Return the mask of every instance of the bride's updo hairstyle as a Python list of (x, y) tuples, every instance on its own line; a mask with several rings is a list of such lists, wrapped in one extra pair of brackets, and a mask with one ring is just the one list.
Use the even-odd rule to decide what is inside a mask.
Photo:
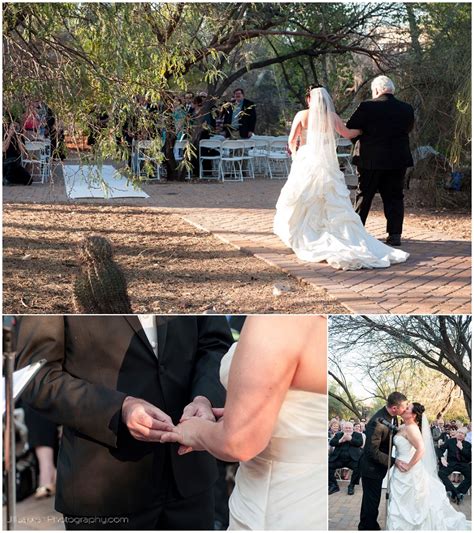
[(422, 404), (415, 402), (413, 402), (412, 407), (412, 412), (415, 416), (415, 420), (421, 432), (422, 429), (422, 416), (425, 410), (425, 408)]
[(317, 84), (310, 84), (306, 90), (305, 96), (307, 100), (310, 96), (310, 94), (313, 89), (322, 88), (324, 88), (323, 85)]

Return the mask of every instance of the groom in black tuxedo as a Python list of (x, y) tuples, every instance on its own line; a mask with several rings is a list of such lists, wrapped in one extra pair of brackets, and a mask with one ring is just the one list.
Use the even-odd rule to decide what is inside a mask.
[(66, 529), (156, 529), (181, 530), (213, 528), (213, 503), (212, 488), (217, 476), (216, 460), (205, 452), (177, 455), (177, 445), (148, 442), (184, 417), (199, 416), (213, 420), (212, 406), (223, 406), (225, 393), (218, 376), (221, 358), (233, 341), (225, 317), (199, 316), (157, 317), (145, 316), (26, 316), (19, 320), (17, 344), (19, 367), (43, 358), (48, 361), (24, 392), (23, 399), (36, 410), (64, 428), (58, 463), (56, 509), (65, 515)]
[(389, 424), (398, 427), (397, 416), (401, 415), (406, 409), (408, 404), (407, 399), (404, 395), (398, 392), (393, 392), (388, 396), (386, 405), (372, 416), (366, 426), (366, 440), (363, 453), (359, 465), (362, 479), (363, 495), (358, 530), (381, 530), (380, 526), (377, 521), (379, 504), (381, 499), (382, 483), (390, 464), (396, 462), (389, 455), (390, 429), (378, 421), (379, 418), (383, 419)]
[(378, 191), (382, 198), (387, 225), (387, 244), (397, 246), (401, 244), (401, 238), (404, 214), (403, 191), (407, 167), (414, 166), (410, 149), (409, 134), (414, 124), (414, 112), (412, 106), (395, 98), (393, 94), (395, 88), (393, 83), (387, 76), (379, 76), (373, 80), (371, 87), (373, 99), (362, 102), (347, 123), (347, 128), (362, 129), (362, 135), (354, 140), (355, 146), (353, 161), (357, 167), (359, 180), (355, 208), (365, 226), (374, 196)]

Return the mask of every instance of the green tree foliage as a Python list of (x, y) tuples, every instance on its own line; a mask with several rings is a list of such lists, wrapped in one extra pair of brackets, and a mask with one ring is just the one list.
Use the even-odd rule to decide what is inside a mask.
[[(470, 164), (470, 6), (466, 4), (423, 4), (379, 3), (340, 2), (328, 3), (110, 3), (3, 3), (3, 74), (4, 108), (17, 118), (30, 98), (45, 100), (71, 132), (87, 135), (92, 130), (97, 138), (93, 157), (127, 160), (127, 146), (117, 141), (131, 123), (145, 135), (157, 138), (155, 155), (166, 159), (170, 177), (179, 177), (172, 152), (176, 132), (172, 112), (174, 96), (189, 89), (205, 91), (210, 97), (204, 108), (204, 112), (230, 98), (232, 89), (241, 84), (258, 106), (260, 133), (281, 133), (287, 130), (293, 113), (305, 105), (304, 95), (307, 84), (319, 82), (328, 86), (335, 100), (337, 110), (347, 116), (362, 98), (367, 98), (370, 78), (383, 71), (395, 78), (402, 98), (414, 103), (417, 109), (417, 126), (415, 144), (431, 144), (448, 155), (454, 164)], [(153, 104), (156, 112), (151, 115), (142, 112), (136, 96), (140, 95)], [(195, 145), (198, 131), (189, 130)], [(106, 113), (109, 121), (98, 120)], [(162, 154), (161, 140), (166, 143)]]

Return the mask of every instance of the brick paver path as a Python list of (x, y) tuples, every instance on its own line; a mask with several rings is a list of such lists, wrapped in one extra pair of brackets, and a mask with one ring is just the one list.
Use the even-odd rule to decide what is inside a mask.
[[(271, 231), (275, 204), (284, 181), (258, 179), (241, 183), (157, 183), (145, 185), (144, 189), (151, 197), (147, 199), (82, 200), (81, 203), (131, 205), (172, 210), (178, 213), (188, 222), (206, 230), (237, 248), (249, 253), (307, 283), (322, 287), (353, 313), (388, 313), (447, 314), (471, 312), (471, 241), (453, 239), (412, 224), (407, 216), (402, 248), (411, 254), (407, 262), (387, 269), (348, 271), (334, 270), (325, 263), (306, 263), (297, 259), (290, 249), (286, 248)], [(68, 203), (58, 168), (54, 185), (34, 185), (30, 187), (3, 187), (4, 202)], [(378, 238), (385, 238), (385, 219), (381, 213), (375, 212), (368, 217), (367, 230)]]
[[(362, 490), (361, 485), (355, 487), (355, 495), (351, 496), (347, 495), (347, 488), (348, 482), (339, 481), (340, 492), (330, 495), (328, 506), (329, 511), (328, 516), (329, 526), (328, 530), (357, 530), (359, 519), (362, 496)], [(466, 496), (462, 504), (458, 506), (455, 506), (456, 510), (463, 512), (470, 521), (471, 517), (471, 496)], [(378, 521), (383, 530), (385, 526), (385, 514), (386, 498), (385, 500), (386, 491), (383, 489), (379, 512)]]

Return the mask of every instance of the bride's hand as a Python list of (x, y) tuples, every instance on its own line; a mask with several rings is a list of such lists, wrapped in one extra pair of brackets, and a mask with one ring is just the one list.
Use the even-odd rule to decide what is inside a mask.
[(205, 449), (199, 445), (198, 435), (199, 431), (203, 424), (210, 422), (197, 417), (193, 417), (178, 424), (173, 430), (163, 434), (160, 441), (162, 443), (177, 443), (181, 444), (177, 454), (183, 455), (192, 451), (202, 451)]

